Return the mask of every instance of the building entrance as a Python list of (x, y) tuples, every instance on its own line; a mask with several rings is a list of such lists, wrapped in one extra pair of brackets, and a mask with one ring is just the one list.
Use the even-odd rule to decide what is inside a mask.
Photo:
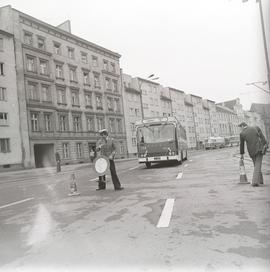
[(34, 147), (35, 165), (38, 168), (44, 167), (53, 166), (55, 165), (54, 150), (54, 144), (35, 144)]

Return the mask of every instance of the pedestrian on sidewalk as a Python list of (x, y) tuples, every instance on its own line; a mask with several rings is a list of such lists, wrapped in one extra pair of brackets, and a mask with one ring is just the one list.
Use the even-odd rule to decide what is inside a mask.
[(253, 162), (254, 166), (254, 170), (252, 180), (252, 186), (259, 186), (259, 184), (263, 184), (263, 177), (261, 169), (262, 165), (263, 156), (266, 152), (268, 145), (268, 144), (260, 128), (256, 126), (255, 127), (249, 126), (244, 122), (243, 122), (239, 124), (239, 126), (241, 130), (240, 137), (240, 151), (241, 159), (245, 158), (244, 157), (244, 145), (246, 141), (247, 150)]
[(93, 162), (95, 158), (95, 151), (93, 146), (90, 151), (90, 155), (89, 153), (90, 157), (90, 159), (92, 163), (93, 163)]
[[(121, 185), (121, 184), (117, 175), (115, 166), (114, 159), (116, 153), (116, 149), (114, 141), (108, 134), (108, 131), (105, 129), (99, 130), (100, 138), (97, 142), (96, 147), (97, 152), (101, 155), (108, 157), (110, 164), (110, 170), (113, 184), (116, 191), (124, 189)], [(98, 187), (97, 191), (98, 190), (105, 190), (106, 186), (105, 175), (103, 176), (99, 176)]]
[(61, 172), (61, 160), (60, 155), (57, 151), (55, 154), (56, 164), (56, 172)]

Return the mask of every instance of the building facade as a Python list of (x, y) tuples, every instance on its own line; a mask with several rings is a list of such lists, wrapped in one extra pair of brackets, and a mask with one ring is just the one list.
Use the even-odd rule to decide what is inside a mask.
[(14, 36), (10, 33), (0, 30), (0, 169), (2, 168), (21, 167), (24, 155), (24, 151), (20, 127), (19, 106), (16, 78), (16, 68), (14, 40)]
[[(106, 127), (117, 142), (117, 157), (124, 157), (126, 153), (126, 141), (119, 61), (121, 55), (80, 38), (70, 33), (69, 21), (57, 27), (52, 26), (37, 19), (6, 6), (0, 9), (0, 24), (6, 31), (10, 31), (15, 36), (17, 79), (18, 93), (23, 106), (20, 110), (20, 116), (26, 120), (22, 124), (22, 131), (28, 130), (29, 136), (29, 147), (25, 146), (25, 166), (38, 167), (54, 165), (56, 151), (61, 155), (62, 163), (81, 162), (88, 160), (90, 149), (95, 145), (98, 135), (98, 130)], [(26, 134), (23, 139), (27, 139)]]

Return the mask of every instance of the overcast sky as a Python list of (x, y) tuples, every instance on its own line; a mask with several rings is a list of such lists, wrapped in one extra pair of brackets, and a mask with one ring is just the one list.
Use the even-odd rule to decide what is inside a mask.
[[(57, 25), (68, 19), (71, 20), (72, 33), (121, 54), (120, 63), (124, 73), (134, 76), (146, 77), (153, 73), (160, 77), (159, 81), (162, 85), (176, 88), (218, 102), (232, 99), (239, 97), (245, 109), (249, 109), (252, 102), (263, 103), (270, 103), (270, 96), (253, 86), (246, 86), (247, 82), (262, 81), (267, 81), (267, 76), (258, 3), (254, 0), (244, 3), (240, 0), (136, 0), (78, 0), (74, 1), (54, 0), (39, 1), (35, 0), (0, 0), (0, 6), (10, 4), (12, 7), (52, 25)], [(270, 0), (262, 0), (267, 34), (270, 34)], [(270, 35), (268, 35), (268, 53), (270, 50)], [(261, 87), (268, 89), (267, 85)]]

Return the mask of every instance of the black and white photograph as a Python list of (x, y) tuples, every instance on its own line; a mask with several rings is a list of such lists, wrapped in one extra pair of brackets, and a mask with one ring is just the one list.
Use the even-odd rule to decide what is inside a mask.
[(42, 1), (30, 0), (0, 0), (0, 271), (9, 272), (225, 272), (270, 272), (270, 0), (264, 0), (113, 0)]

